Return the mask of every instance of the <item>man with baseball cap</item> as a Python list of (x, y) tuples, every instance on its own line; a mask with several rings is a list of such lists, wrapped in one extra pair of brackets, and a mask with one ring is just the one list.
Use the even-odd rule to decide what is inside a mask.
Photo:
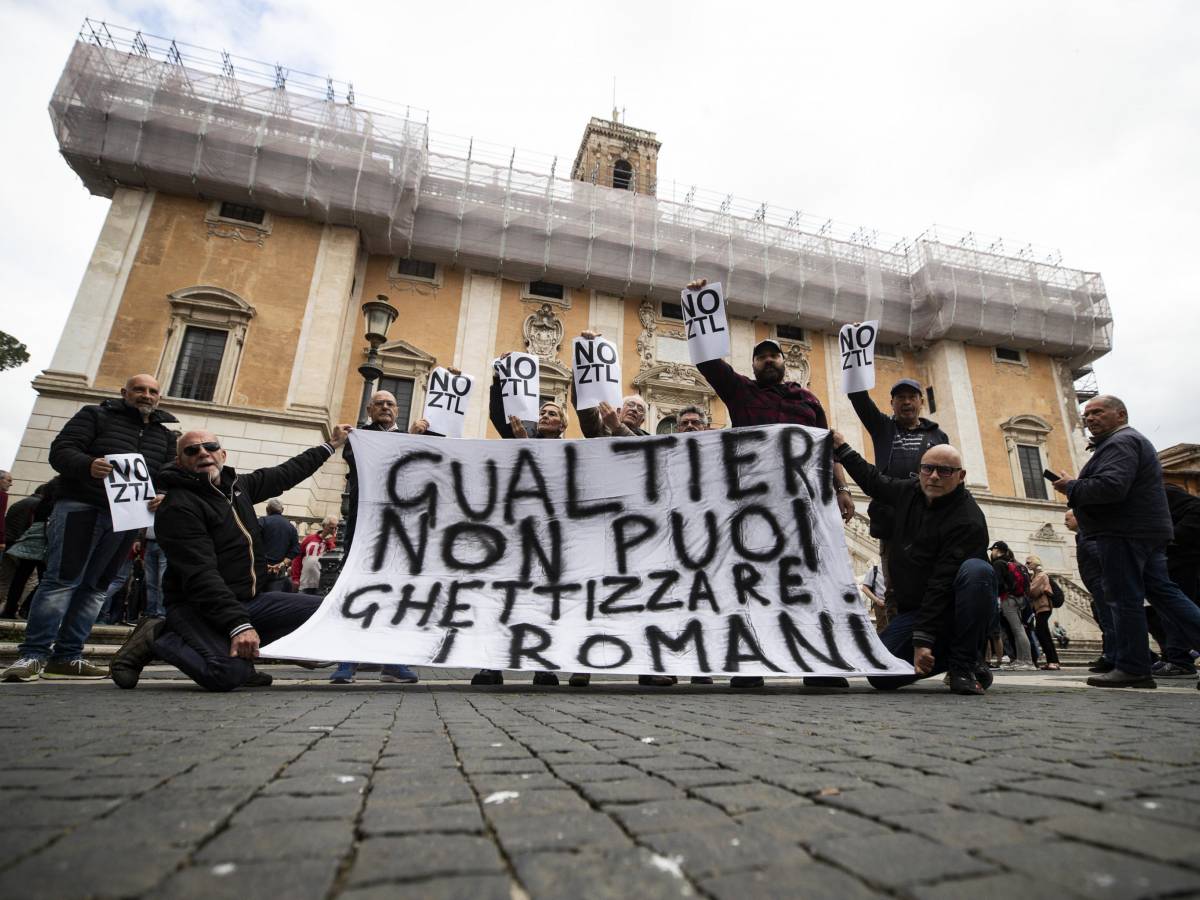
[[(924, 404), (922, 386), (915, 380), (905, 377), (894, 384), (890, 392), (892, 415), (886, 415), (877, 406), (867, 391), (851, 392), (848, 396), (857, 415), (872, 440), (875, 465), (881, 473), (892, 478), (909, 478), (916, 475), (921, 458), (929, 448), (949, 443), (949, 438), (936, 423), (921, 416)], [(880, 553), (885, 582), (890, 584), (889, 563), (889, 537), (893, 531), (894, 508), (882, 499), (873, 499), (869, 505), (870, 534), (880, 541)], [(896, 612), (895, 602), (888, 601), (885, 609), (878, 614), (877, 627), (881, 633)]]

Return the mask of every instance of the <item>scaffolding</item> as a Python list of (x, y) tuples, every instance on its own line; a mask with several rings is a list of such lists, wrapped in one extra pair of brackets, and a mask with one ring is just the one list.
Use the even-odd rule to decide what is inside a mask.
[(358, 229), (367, 252), (470, 267), (516, 280), (549, 281), (621, 295), (676, 300), (681, 286), (697, 275), (723, 281), (732, 313), (827, 331), (847, 322), (879, 318), (883, 339), (918, 347), (943, 338), (1039, 351), (1066, 359), (1076, 369), (1111, 349), (1112, 317), (1100, 274), (1063, 267), (1057, 256), (1026, 248), (1008, 253), (1001, 244), (931, 229), (913, 241), (884, 239), (866, 227), (849, 230), (813, 216), (703, 195), (692, 187), (680, 201), (560, 176), (557, 161), (494, 151), (479, 143), (431, 135), (427, 120), (407, 107), (364, 106), (349, 86), (88, 21), (71, 53), (49, 107), (61, 153), (92, 193), (109, 197), (121, 185), (244, 204)]

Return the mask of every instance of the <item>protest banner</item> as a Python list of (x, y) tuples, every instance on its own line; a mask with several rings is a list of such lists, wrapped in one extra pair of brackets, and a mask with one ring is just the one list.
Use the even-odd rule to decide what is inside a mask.
[(335, 587), (304, 626), (261, 650), (265, 656), (476, 668), (624, 673), (791, 675), (911, 674), (912, 666), (891, 656), (876, 637), (856, 587), (834, 494), (829, 431), (792, 425), (596, 441), (450, 441), (356, 431), (350, 437), (358, 468), (359, 502), (353, 546)]
[(524, 353), (511, 353), (494, 361), (493, 368), (499, 383), (505, 417), (515, 416), (522, 421), (536, 421), (539, 415), (540, 383), (540, 364), (537, 356)]
[(839, 347), (841, 355), (841, 384), (843, 392), (850, 393), (867, 390), (875, 387), (874, 349), (878, 331), (878, 321), (849, 324), (842, 327), (839, 333)]
[(573, 373), (577, 397), (576, 409), (588, 409), (598, 406), (600, 402), (606, 402), (615, 408), (621, 405), (621, 371), (617, 346), (602, 337), (590, 338), (576, 337), (573, 342)]
[(692, 364), (730, 356), (731, 351), (729, 329), (724, 301), (722, 285), (718, 282), (706, 286), (696, 291), (682, 290), (681, 297), (688, 350)]
[(148, 502), (154, 498), (155, 494), (150, 475), (144, 457), (139, 453), (108, 454), (105, 458), (113, 467), (104, 480), (114, 532), (120, 532), (144, 528), (153, 525), (155, 515), (148, 509)]
[(447, 437), (462, 438), (468, 402), (474, 385), (473, 377), (463, 374), (455, 374), (440, 366), (430, 372), (428, 385), (422, 417), (429, 422), (430, 431)]

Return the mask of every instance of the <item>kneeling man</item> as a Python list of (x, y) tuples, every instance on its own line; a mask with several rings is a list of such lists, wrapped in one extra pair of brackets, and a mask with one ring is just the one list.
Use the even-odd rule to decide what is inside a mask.
[(894, 656), (914, 662), (914, 676), (871, 677), (870, 682), (878, 689), (892, 689), (949, 670), (951, 691), (962, 694), (982, 694), (991, 681), (990, 673), (980, 663), (980, 651), (997, 597), (994, 571), (987, 561), (988, 535), (985, 517), (964, 483), (965, 474), (960, 453), (948, 444), (932, 447), (921, 457), (917, 479), (886, 477), (855, 452), (840, 433), (833, 432), (833, 456), (869, 496), (893, 507), (896, 513), (890, 536), (890, 596), (896, 598), (898, 613), (880, 636), (883, 643)]
[(240, 475), (224, 464), (227, 456), (216, 436), (206, 431), (189, 431), (178, 440), (176, 461), (162, 468), (155, 484), (167, 494), (156, 514), (155, 535), (168, 561), (162, 587), (166, 605), (166, 619), (145, 619), (129, 637), (111, 663), (111, 677), (120, 688), (134, 688), (145, 665), (155, 658), (166, 659), (207, 690), (222, 691), (270, 684), (270, 675), (255, 672), (253, 664), (262, 641), (270, 642), (296, 629), (316, 611), (322, 600), (317, 595), (259, 591), (270, 582), (261, 531), (252, 505), (280, 495), (315, 473), (345, 440), (351, 426), (335, 426), (331, 441), (312, 448), (279, 465)]

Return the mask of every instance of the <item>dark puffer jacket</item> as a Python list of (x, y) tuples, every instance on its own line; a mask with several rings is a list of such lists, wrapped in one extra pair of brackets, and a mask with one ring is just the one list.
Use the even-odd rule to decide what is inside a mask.
[(885, 501), (896, 509), (893, 530), (887, 537), (893, 542), (889, 557), (889, 599), (894, 598), (900, 612), (918, 611), (913, 633), (914, 645), (933, 646), (938, 634), (949, 630), (953, 624), (954, 583), (961, 565), (968, 559), (987, 560), (988, 535), (986, 519), (970, 492), (962, 485), (952, 492), (928, 503), (917, 479), (888, 477), (868, 463), (846, 443), (833, 454), (868, 496)]
[(1123, 427), (1093, 440), (1094, 449), (1092, 457), (1067, 487), (1068, 502), (1074, 511), (1081, 531), (1090, 538), (1111, 537), (1150, 541), (1165, 546), (1175, 535), (1165, 491), (1161, 466), (1154, 447), (1146, 437), (1131, 427)]
[(140, 411), (122, 399), (114, 398), (97, 405), (84, 406), (71, 418), (52, 442), (49, 455), (49, 463), (61, 476), (58, 480), (58, 497), (84, 502), (98, 507), (107, 508), (108, 503), (102, 480), (91, 476), (90, 469), (93, 460), (110, 454), (127, 453), (142, 453), (156, 489), (161, 490), (157, 477), (159, 470), (175, 457), (177, 434), (166, 426), (178, 421), (174, 416), (160, 409), (154, 411), (147, 422), (143, 421)]
[(310, 449), (279, 465), (240, 475), (226, 465), (216, 486), (204, 476), (186, 471), (174, 463), (164, 467), (156, 484), (166, 490), (166, 497), (156, 513), (154, 533), (168, 561), (162, 590), (168, 611), (173, 604), (189, 604), (217, 630), (232, 635), (251, 626), (244, 603), (254, 598), (267, 580), (267, 565), (261, 530), (253, 505), (283, 493), (317, 471), (333, 452), (332, 446), (325, 444)]

